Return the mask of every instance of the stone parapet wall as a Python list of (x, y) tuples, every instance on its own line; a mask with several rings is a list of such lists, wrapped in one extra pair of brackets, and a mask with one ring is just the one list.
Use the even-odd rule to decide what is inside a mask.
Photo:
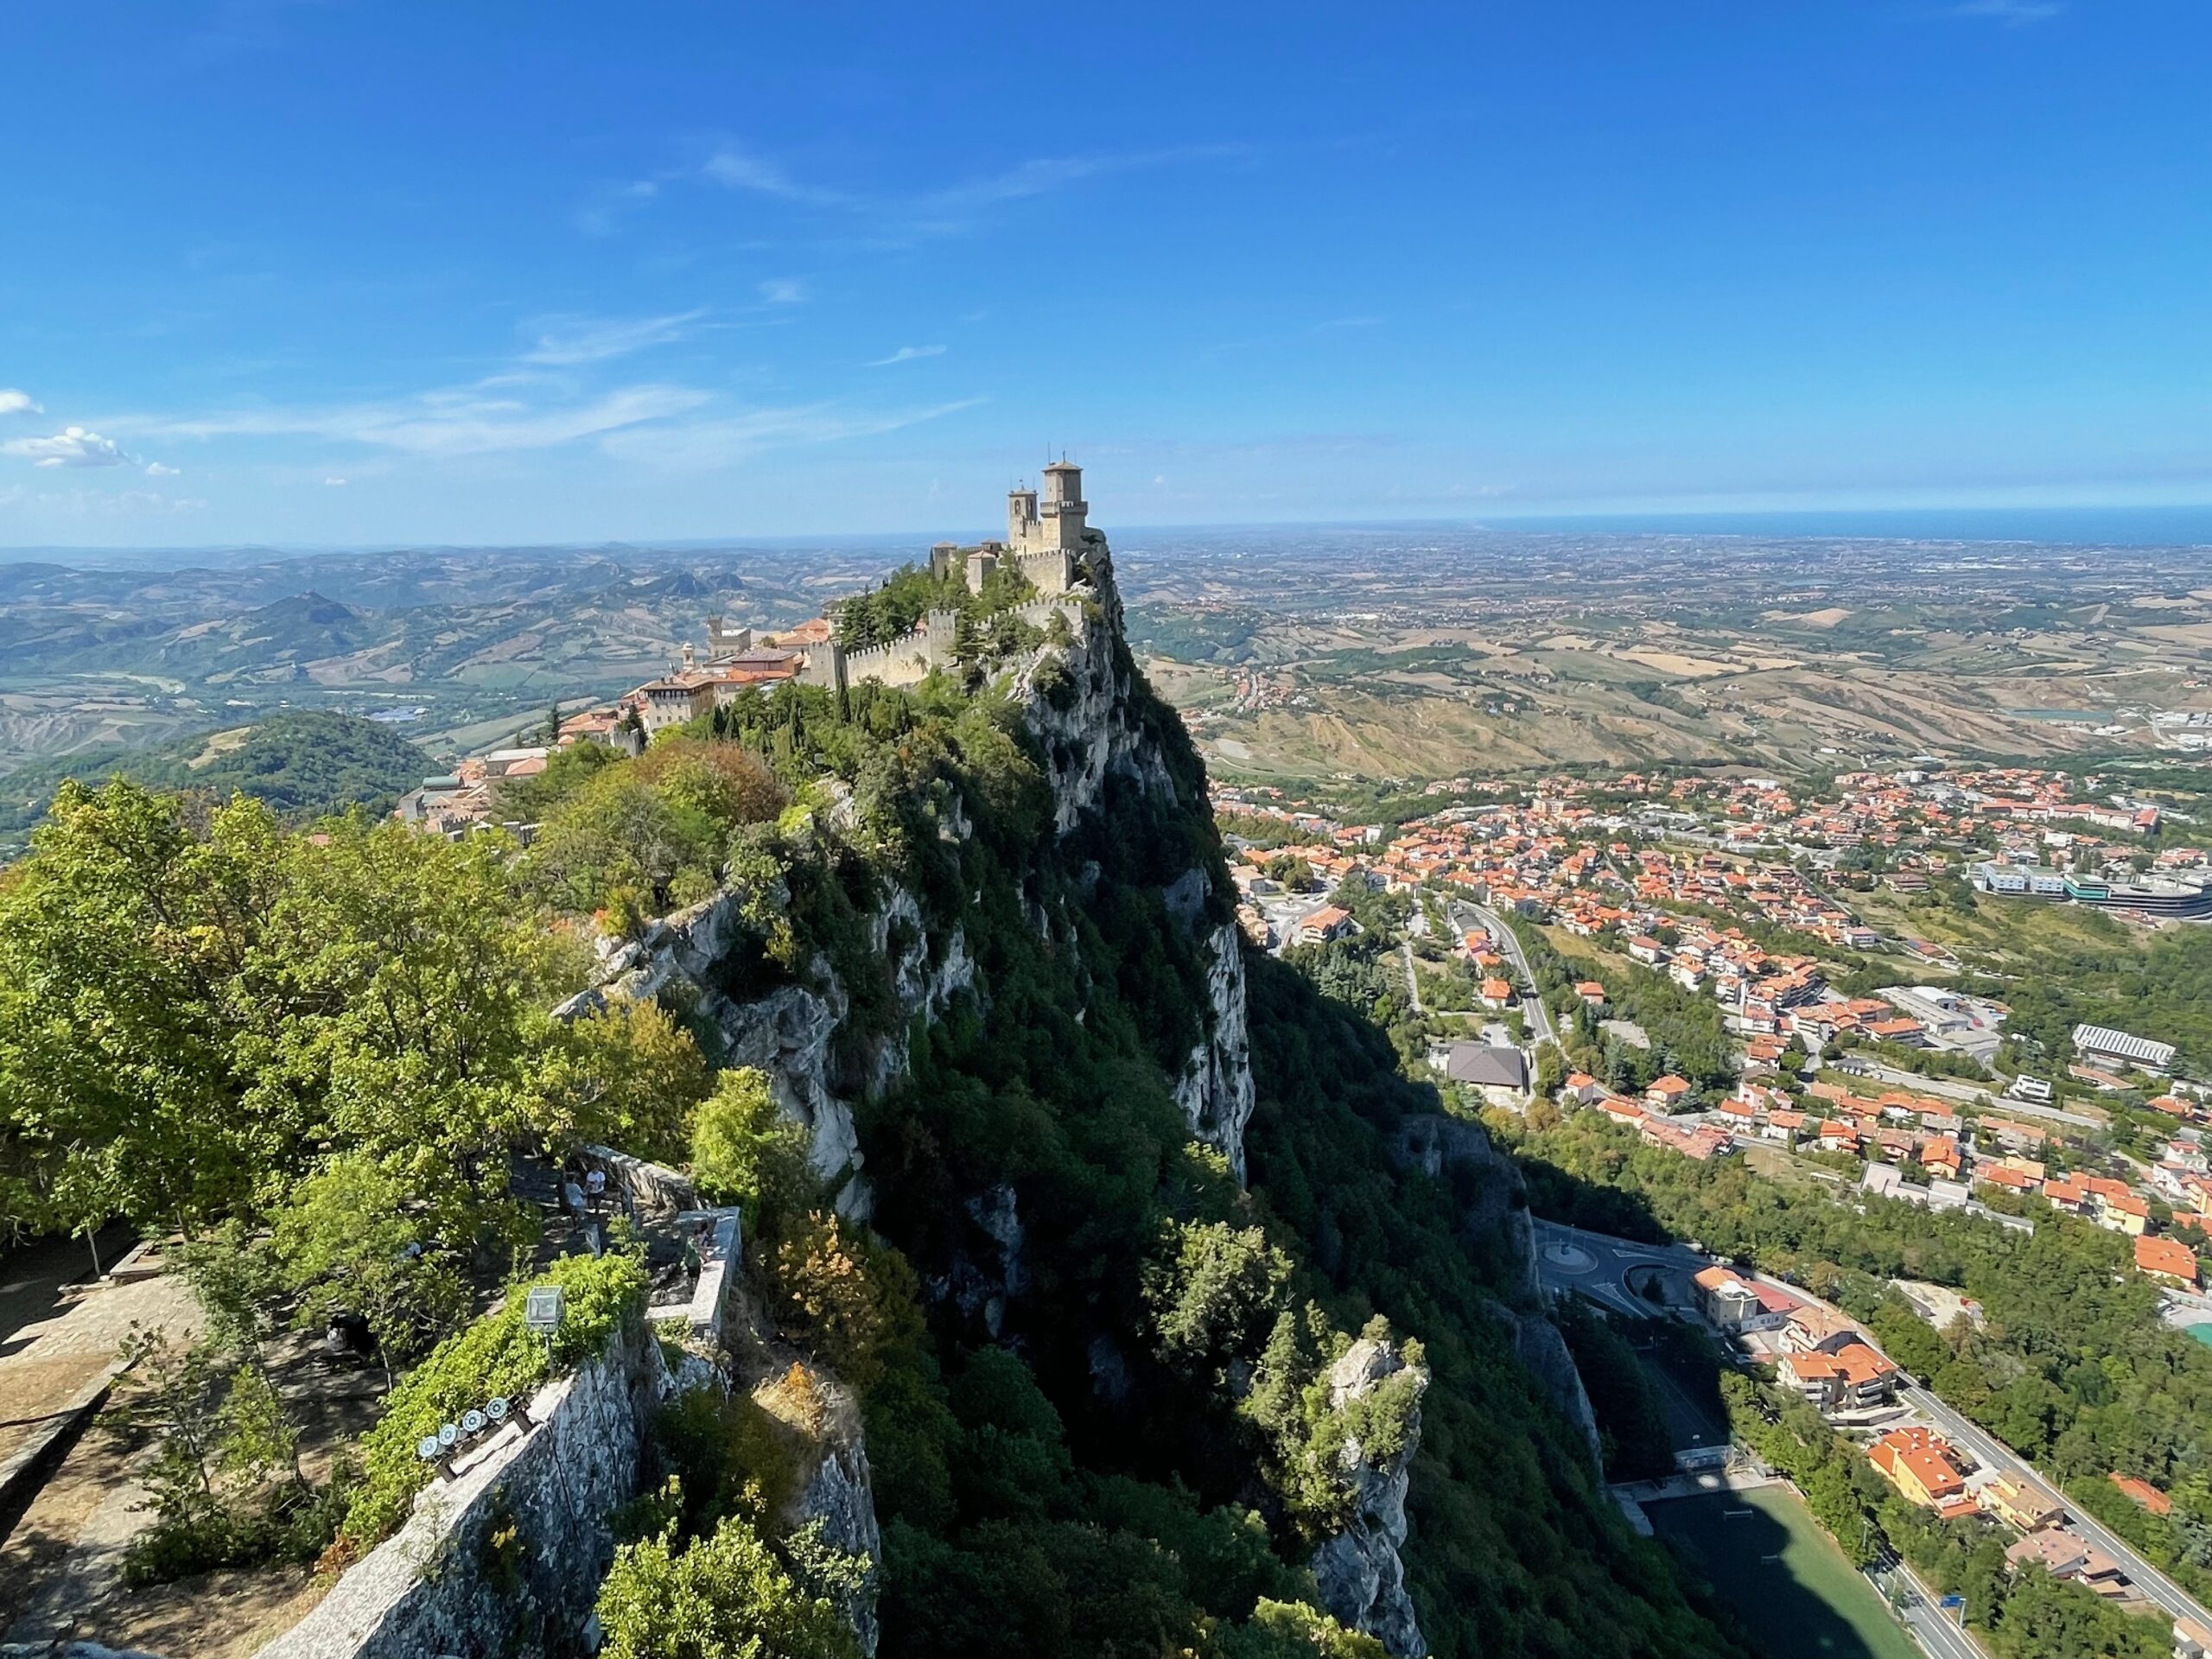
[(679, 1172), (603, 1146), (587, 1144), (577, 1154), (586, 1170), (597, 1169), (606, 1176), (608, 1194), (621, 1200), (629, 1213), (639, 1217), (667, 1217), (695, 1208), (697, 1201), (691, 1180)]
[(609, 1516), (637, 1491), (646, 1429), (665, 1376), (658, 1344), (639, 1327), (620, 1333), (604, 1355), (540, 1389), (528, 1407), (535, 1428), (512, 1423), (459, 1465), (457, 1476), (426, 1488), (402, 1529), (356, 1563), (298, 1625), (261, 1648), (255, 1659), (488, 1659), (513, 1653), (581, 1650), (597, 1590), (614, 1551)]
[[(842, 661), (847, 681), (870, 679), (897, 687), (918, 683), (934, 671), (956, 666), (955, 646), (958, 614), (951, 610), (931, 612), (914, 631), (897, 640), (844, 652)], [(1011, 608), (1011, 614), (1033, 626), (1045, 627), (1055, 613), (1066, 615), (1071, 625), (1081, 624), (1081, 590), (1067, 590), (1042, 595)]]

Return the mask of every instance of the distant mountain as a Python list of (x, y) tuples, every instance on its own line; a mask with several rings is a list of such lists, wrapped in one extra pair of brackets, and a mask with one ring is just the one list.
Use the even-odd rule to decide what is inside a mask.
[(238, 791), (266, 801), (287, 817), (308, 817), (359, 805), (379, 814), (435, 769), (429, 756), (381, 723), (348, 715), (316, 711), (280, 713), (251, 726), (190, 734), (149, 748), (91, 751), (29, 765), (0, 777), (0, 855), (18, 850), (65, 779), (98, 780), (121, 774), (155, 787), (204, 791), (221, 798)]

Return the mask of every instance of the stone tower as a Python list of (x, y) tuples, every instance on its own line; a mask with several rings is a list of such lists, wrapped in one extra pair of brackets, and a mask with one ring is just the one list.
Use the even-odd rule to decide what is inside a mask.
[(1038, 553), (1063, 553), (1073, 557), (1082, 554), (1088, 504), (1082, 499), (1081, 467), (1062, 460), (1044, 468), (1042, 497), (1037, 490), (1024, 486), (1009, 492), (1007, 547), (1016, 556)]
[(1081, 468), (1064, 459), (1044, 468), (1044, 495), (1039, 509), (1046, 532), (1046, 547), (1075, 555), (1081, 552), (1088, 505), (1082, 497)]

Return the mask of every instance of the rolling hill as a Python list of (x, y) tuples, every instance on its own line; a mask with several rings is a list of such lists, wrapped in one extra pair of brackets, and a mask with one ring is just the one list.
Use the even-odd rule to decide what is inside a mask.
[(377, 721), (321, 710), (281, 713), (253, 725), (187, 735), (148, 748), (92, 751), (34, 763), (0, 777), (0, 855), (18, 851), (65, 779), (99, 779), (121, 773), (157, 788), (202, 790), (220, 798), (239, 791), (266, 801), (288, 817), (306, 817), (359, 805), (379, 814), (435, 768), (428, 755)]

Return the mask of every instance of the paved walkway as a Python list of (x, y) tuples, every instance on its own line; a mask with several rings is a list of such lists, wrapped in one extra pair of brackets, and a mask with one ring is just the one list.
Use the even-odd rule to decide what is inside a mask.
[[(146, 1522), (143, 1489), (113, 1446), (94, 1430), (90, 1440), (51, 1454), (59, 1465), (25, 1478), (29, 1486), (21, 1518), (8, 1535), (10, 1559), (18, 1570), (0, 1585), (0, 1607), (15, 1611), (6, 1640), (49, 1640), (70, 1634), (116, 1592), (124, 1549)], [(9, 1333), (0, 1353), (0, 1459), (31, 1457), (39, 1440), (69, 1435), (77, 1415), (95, 1408), (105, 1384), (115, 1371), (118, 1350), (135, 1325), (163, 1331), (181, 1338), (197, 1330), (199, 1306), (181, 1278), (161, 1277), (54, 1291), (55, 1306)]]
[(182, 1328), (196, 1320), (196, 1307), (181, 1280), (163, 1277), (118, 1285), (100, 1285), (60, 1292), (44, 1313), (17, 1326), (0, 1340), (0, 1460), (3, 1460), (61, 1414), (89, 1382), (106, 1370), (134, 1323), (157, 1328)]

